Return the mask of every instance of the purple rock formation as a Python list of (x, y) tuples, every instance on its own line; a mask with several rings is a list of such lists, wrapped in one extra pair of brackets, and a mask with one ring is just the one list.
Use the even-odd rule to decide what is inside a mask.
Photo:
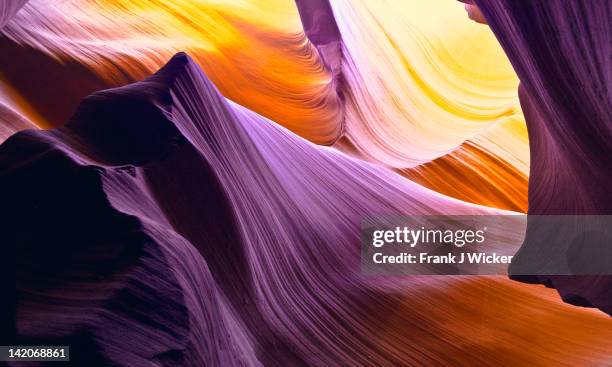
[[(7, 344), (71, 344), (73, 363), (91, 365), (257, 365), (288, 365), (346, 363), (359, 364), (374, 360), (401, 363), (407, 356), (390, 354), (378, 346), (396, 339), (393, 334), (365, 337), (380, 321), (380, 314), (372, 309), (388, 310), (418, 284), (434, 286), (439, 280), (369, 280), (360, 275), (360, 221), (371, 213), (420, 213), (491, 214), (500, 212), (453, 200), (421, 187), (389, 171), (312, 144), (247, 109), (225, 100), (187, 55), (179, 54), (151, 78), (125, 87), (98, 92), (86, 98), (66, 126), (48, 131), (26, 130), (13, 135), (0, 146), (0, 197), (7, 217), (8, 252), (2, 265), (2, 293), (9, 295), (1, 310), (3, 330), (9, 330)], [(411, 316), (405, 322), (407, 335), (394, 343), (408, 352), (417, 346), (410, 339), (419, 337), (408, 324), (419, 321)], [(439, 358), (439, 348), (428, 350), (420, 359)], [(453, 341), (439, 341), (442, 350)], [(363, 353), (346, 354), (354, 347)], [(394, 296), (394, 290), (403, 288), (407, 290)]]
[[(612, 110), (612, 2), (605, 0), (583, 1), (510, 1), (477, 1), (477, 3), (508, 56), (521, 81), (520, 97), (528, 127), (531, 155), (531, 165), (529, 185), (529, 215), (612, 215), (612, 209)], [(575, 305), (597, 307), (612, 315), (612, 279), (608, 276), (539, 276), (535, 277), (516, 277), (516, 279), (542, 283), (557, 289), (564, 300)], [(529, 243), (529, 230), (525, 246), (544, 246), (555, 247), (554, 241), (544, 244)], [(515, 259), (516, 263), (527, 260), (521, 254), (531, 249), (523, 248)]]

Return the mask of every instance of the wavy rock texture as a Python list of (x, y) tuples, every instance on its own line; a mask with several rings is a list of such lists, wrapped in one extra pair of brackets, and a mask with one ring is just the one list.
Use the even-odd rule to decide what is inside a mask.
[[(177, 51), (188, 51), (195, 56), (204, 69), (226, 96), (256, 111), (265, 111), (267, 115), (318, 143), (328, 143), (336, 139), (339, 132), (339, 119), (340, 111), (334, 91), (330, 89), (328, 74), (319, 62), (311, 45), (301, 31), (300, 19), (294, 4), (289, 1), (220, 2), (211, 0), (195, 1), (174, 0), (158, 1), (141, 1), (127, 0), (51, 2), (34, 0), (29, 2), (4, 30), (5, 35), (21, 44), (31, 46), (55, 58), (75, 60), (91, 69), (110, 87), (141, 79), (155, 71)], [(66, 120), (57, 119), (51, 123), (57, 126)], [(73, 106), (90, 91), (73, 102)]]
[[(516, 98), (516, 79), (506, 59), (488, 30), (465, 22), (465, 15), (445, 2), (408, 2), (404, 1), (376, 2), (330, 2), (332, 10), (315, 14), (320, 24), (338, 24), (343, 59), (340, 89), (346, 100), (344, 137), (336, 147), (353, 152), (364, 158), (396, 168), (421, 184), (464, 200), (522, 211), (526, 210), (526, 174), (528, 170), (527, 141), (524, 126)], [(478, 180), (482, 188), (478, 194), (469, 183)], [(427, 164), (426, 174), (418, 165)], [(452, 166), (453, 175), (448, 175), (448, 165)]]
[[(610, 6), (602, 0), (581, 4), (501, 1), (467, 6), (473, 18), (489, 22), (503, 49), (486, 26), (469, 23), (460, 4), (450, 1), (259, 1), (105, 0), (53, 1), (31, 0), (17, 12), (22, 2), (3, 2), (0, 9), (2, 23), (0, 71), (0, 142), (0, 193), (10, 247), (0, 270), (7, 301), (1, 304), (0, 329), (8, 331), (10, 343), (70, 344), (72, 360), (81, 365), (568, 365), (604, 365), (609, 362), (611, 322), (602, 312), (564, 305), (552, 290), (516, 283), (500, 277), (442, 277), (366, 278), (359, 273), (359, 224), (362, 217), (373, 213), (438, 214), (502, 214), (504, 209), (540, 214), (610, 214)], [(610, 311), (609, 279), (549, 277), (521, 279), (556, 287), (566, 302)], [(154, 76), (135, 84), (93, 93), (148, 77), (178, 50), (188, 50), (194, 60), (180, 54)], [(53, 129), (11, 133), (34, 126)], [(521, 109), (516, 91), (521, 79)]]
[[(268, 0), (231, 1), (123, 0), (53, 2), (34, 0), (29, 2), (5, 28), (6, 40), (0, 42), (0, 49), (19, 55), (20, 63), (0, 62), (10, 85), (18, 90), (39, 117), (33, 121), (42, 127), (56, 126), (65, 122), (81, 99), (94, 91), (139, 80), (155, 71), (176, 51), (186, 50), (195, 58), (224, 96), (284, 126), (315, 143), (335, 146), (402, 171), (426, 162), (432, 175), (426, 176), (417, 168), (408, 176), (434, 190), (455, 195), (458, 199), (524, 212), (527, 187), (528, 159), (527, 136), (516, 93), (517, 79), (489, 28), (467, 21), (461, 4), (450, 0), (421, 1), (415, 0), (333, 2), (309, 1)], [(475, 192), (463, 176), (485, 185), (480, 192)], [(65, 85), (61, 99), (47, 85)], [(446, 168), (449, 163), (461, 175), (450, 174)], [(434, 160), (444, 156), (442, 164)]]
[(85, 99), (67, 126), (46, 131), (30, 130), (15, 134), (0, 146), (1, 195), (8, 221), (9, 253), (2, 268), (18, 285), (6, 284), (9, 297), (3, 313), (13, 335), (21, 343), (70, 343), (74, 363), (92, 365), (361, 365), (420, 364), (443, 365), (600, 365), (609, 358), (612, 332), (611, 321), (602, 314), (562, 304), (549, 294), (494, 277), (365, 277), (359, 273), (359, 222), (368, 213), (428, 213), (491, 214), (504, 212), (466, 203), (427, 190), (384, 168), (352, 158), (333, 149), (317, 146), (247, 109), (223, 98), (194, 62), (182, 53), (156, 74), (140, 83), (96, 93)]

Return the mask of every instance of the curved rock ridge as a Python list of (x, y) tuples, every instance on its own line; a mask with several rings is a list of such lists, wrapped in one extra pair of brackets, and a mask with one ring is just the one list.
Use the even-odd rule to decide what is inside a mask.
[[(49, 131), (26, 130), (11, 137), (0, 147), (3, 209), (8, 212), (7, 252), (3, 266), (7, 273), (9, 301), (3, 311), (3, 323), (10, 332), (6, 337), (15, 344), (66, 344), (71, 346), (71, 361), (76, 365), (224, 365), (257, 364), (238, 320), (229, 312), (225, 296), (219, 292), (203, 258), (189, 242), (175, 232), (133, 165), (143, 165), (156, 159), (166, 143), (179, 144), (178, 133), (163, 117), (163, 108), (169, 107), (169, 73), (162, 73), (137, 85), (91, 95), (81, 106), (66, 128)], [(132, 128), (147, 128), (127, 123), (128, 116), (138, 116), (157, 132), (143, 138)], [(103, 124), (114, 132), (113, 136), (103, 134), (95, 124)], [(212, 184), (210, 198), (215, 195)]]
[[(291, 365), (453, 365), (480, 364), (585, 365), (606, 361), (612, 344), (610, 320), (602, 314), (567, 306), (545, 293), (496, 277), (368, 277), (360, 274), (360, 221), (369, 214), (501, 214), (509, 212), (468, 204), (430, 191), (384, 168), (355, 159), (333, 149), (317, 146), (255, 113), (222, 97), (197, 64), (184, 54), (177, 54), (163, 69), (141, 82), (87, 96), (66, 126), (46, 131), (26, 130), (13, 135), (0, 146), (0, 194), (6, 219), (2, 292), (11, 296), (2, 306), (2, 325), (11, 343), (69, 344), (74, 363), (84, 365), (174, 366)], [(535, 357), (531, 351), (535, 345), (540, 352)]]

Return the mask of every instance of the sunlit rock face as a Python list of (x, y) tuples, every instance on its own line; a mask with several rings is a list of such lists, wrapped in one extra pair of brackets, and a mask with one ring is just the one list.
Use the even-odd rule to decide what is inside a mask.
[[(528, 168), (527, 136), (516, 93), (517, 78), (489, 28), (466, 21), (462, 4), (443, 1), (341, 2), (330, 3), (279, 1), (220, 2), (216, 1), (144, 1), (123, 0), (98, 2), (64, 2), (30, 1), (5, 28), (0, 48), (20, 58), (19, 64), (7, 59), (0, 61), (5, 81), (20, 99), (20, 111), (40, 127), (59, 126), (68, 119), (81, 99), (94, 91), (139, 80), (155, 71), (176, 51), (189, 51), (224, 96), (284, 126), (314, 143), (330, 145), (401, 171), (409, 170), (408, 176), (432, 189), (471, 202), (526, 212), (525, 204)], [(482, 190), (474, 190), (467, 182), (476, 180), (481, 184)], [(425, 175), (417, 168), (424, 164), (434, 173)]]

